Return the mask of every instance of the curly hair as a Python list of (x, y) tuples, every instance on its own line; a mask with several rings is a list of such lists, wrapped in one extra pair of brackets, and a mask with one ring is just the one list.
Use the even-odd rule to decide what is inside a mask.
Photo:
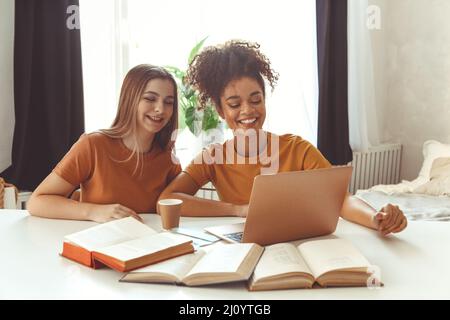
[(261, 87), (265, 96), (265, 88), (263, 76), (269, 83), (273, 90), (280, 75), (271, 68), (269, 59), (259, 51), (260, 45), (255, 43), (237, 40), (232, 40), (220, 45), (207, 47), (194, 57), (188, 68), (185, 80), (186, 83), (199, 91), (199, 97), (200, 107), (203, 108), (207, 105), (208, 101), (212, 101), (217, 108), (221, 107), (220, 101), (220, 97), (224, 89), (230, 81), (245, 77), (249, 77), (255, 79)]

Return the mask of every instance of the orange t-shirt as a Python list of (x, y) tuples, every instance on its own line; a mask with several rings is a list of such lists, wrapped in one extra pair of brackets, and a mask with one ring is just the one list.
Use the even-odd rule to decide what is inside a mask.
[(115, 139), (98, 132), (89, 134), (84, 133), (52, 171), (74, 186), (81, 186), (81, 196), (80, 201), (98, 204), (110, 204), (119, 203), (139, 213), (144, 213), (156, 212), (156, 203), (160, 194), (164, 189), (181, 171), (181, 165), (172, 163), (171, 152), (164, 151), (155, 144), (150, 152), (143, 155), (143, 168), (139, 165), (134, 174), (136, 166), (136, 155), (129, 160), (123, 162), (131, 155), (131, 151), (126, 147), (121, 139)]
[[(261, 161), (257, 158), (245, 158), (241, 157), (241, 163), (237, 163), (237, 154), (232, 144), (227, 147), (225, 142), (223, 145), (216, 145), (217, 149), (211, 146), (200, 154), (185, 168), (184, 172), (190, 175), (195, 182), (200, 187), (211, 180), (216, 189), (220, 199), (225, 202), (241, 205), (242, 204), (248, 204), (253, 184), (254, 178), (261, 174), (273, 174), (279, 172), (298, 171), (332, 167), (331, 165), (323, 155), (312, 144), (298, 136), (289, 134), (280, 136), (269, 133), (268, 143), (266, 148), (267, 158), (263, 157)], [(218, 163), (216, 153), (222, 151), (221, 163)], [(272, 143), (272, 138), (278, 139), (278, 148), (276, 148), (276, 144)], [(227, 155), (229, 159), (234, 159), (234, 163), (227, 163)], [(274, 160), (268, 163), (267, 159), (274, 159), (278, 159), (278, 163)], [(210, 161), (213, 157), (216, 161)], [(245, 164), (241, 164), (244, 159)]]

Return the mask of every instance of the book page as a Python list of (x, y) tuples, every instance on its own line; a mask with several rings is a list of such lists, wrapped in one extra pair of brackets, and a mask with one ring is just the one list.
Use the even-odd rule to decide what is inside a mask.
[(145, 274), (169, 274), (175, 276), (180, 283), (182, 278), (186, 275), (201, 258), (206, 252), (202, 250), (199, 250), (193, 253), (180, 256), (167, 260), (145, 267), (134, 270), (129, 274), (142, 274), (143, 278), (145, 278)]
[(295, 246), (288, 243), (281, 243), (269, 246), (266, 246), (264, 252), (259, 261), (254, 271), (253, 277), (254, 281), (258, 281), (259, 279), (288, 273), (297, 272), (312, 274), (306, 263)]
[(185, 236), (169, 233), (171, 232), (161, 232), (163, 233), (152, 234), (139, 238), (96, 250), (98, 252), (122, 261), (126, 261), (138, 258), (147, 255), (161, 251), (165, 249), (191, 241), (191, 239)]
[(198, 273), (231, 273), (236, 272), (241, 264), (247, 256), (250, 250), (254, 245), (250, 243), (244, 243), (242, 244), (231, 244), (214, 246), (213, 249), (208, 251), (188, 273), (185, 277)]
[(91, 228), (75, 233), (66, 236), (64, 239), (84, 248), (90, 251), (93, 251), (102, 248), (147, 235), (157, 234), (157, 232), (148, 226), (131, 217), (127, 217), (127, 218), (116, 220), (95, 226)]
[(298, 247), (301, 254), (316, 278), (330, 271), (351, 268), (365, 268), (370, 267), (370, 263), (367, 260), (353, 245), (350, 241), (343, 239), (328, 239), (324, 240), (309, 241), (301, 244)]

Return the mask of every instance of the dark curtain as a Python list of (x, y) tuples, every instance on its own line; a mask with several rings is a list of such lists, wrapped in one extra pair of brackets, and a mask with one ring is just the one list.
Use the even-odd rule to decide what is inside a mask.
[(58, 0), (15, 0), (14, 77), (15, 123), (12, 157), (12, 165), (0, 175), (21, 189), (33, 190), (49, 173), (84, 131), (84, 121), (80, 32), (79, 28), (69, 29), (67, 22), (71, 15), (68, 11), (69, 6), (78, 5), (78, 1)]
[(316, 0), (317, 28), (318, 54), (319, 96), (318, 131), (318, 148), (333, 165), (341, 165), (346, 164), (352, 160), (352, 151), (349, 144), (348, 109), (348, 86), (347, 53), (347, 0)]

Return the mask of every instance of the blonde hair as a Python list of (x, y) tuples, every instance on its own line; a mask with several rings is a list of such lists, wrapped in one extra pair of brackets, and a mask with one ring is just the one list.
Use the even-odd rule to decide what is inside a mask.
[(139, 151), (139, 146), (137, 136), (137, 126), (138, 122), (137, 115), (137, 108), (146, 87), (149, 81), (155, 79), (169, 80), (172, 84), (174, 89), (174, 104), (172, 117), (163, 129), (156, 133), (153, 143), (157, 143), (162, 150), (173, 150), (174, 142), (172, 139), (172, 133), (177, 129), (178, 123), (178, 101), (177, 86), (175, 81), (171, 74), (164, 68), (147, 64), (141, 64), (131, 69), (127, 74), (122, 84), (117, 113), (115, 119), (110, 128), (100, 130), (100, 132), (112, 138), (119, 139), (129, 136), (134, 137), (134, 146), (130, 157), (122, 161), (129, 161), (133, 156), (137, 155), (137, 161), (135, 170), (133, 174), (135, 173), (139, 165), (143, 163), (143, 155)]

